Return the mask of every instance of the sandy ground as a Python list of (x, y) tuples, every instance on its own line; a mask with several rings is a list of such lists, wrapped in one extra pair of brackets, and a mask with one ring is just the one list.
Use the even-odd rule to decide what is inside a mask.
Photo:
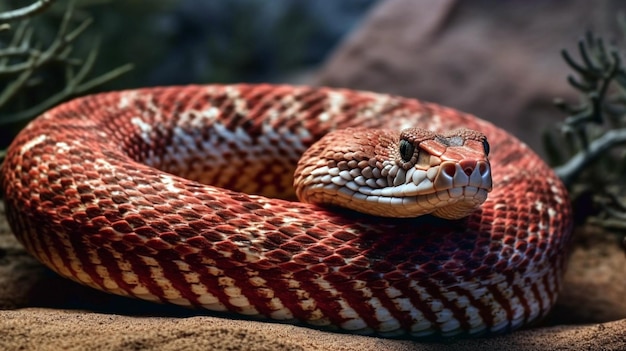
[(624, 350), (624, 334), (626, 320), (589, 326), (545, 328), (518, 332), (507, 336), (489, 339), (465, 340), (446, 343), (422, 343), (336, 334), (292, 326), (246, 321), (236, 321), (211, 317), (170, 318), (166, 317), (138, 317), (75, 311), (30, 308), (18, 310), (0, 312), (0, 330), (3, 336), (0, 346), (3, 350), (196, 350), (401, 350), (616, 350)]

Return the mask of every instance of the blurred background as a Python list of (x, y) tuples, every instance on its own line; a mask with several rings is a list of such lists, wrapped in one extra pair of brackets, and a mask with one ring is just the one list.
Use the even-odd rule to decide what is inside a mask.
[[(72, 43), (70, 57), (77, 72), (95, 47), (99, 49), (84, 81), (88, 81), (90, 77), (100, 77), (110, 71), (131, 63), (133, 68), (85, 91), (71, 92), (38, 109), (32, 110), (57, 92), (63, 91), (71, 80), (66, 78), (68, 61), (59, 58), (38, 66), (36, 70), (10, 99), (0, 106), (0, 149), (7, 147), (10, 141), (26, 122), (53, 105), (74, 96), (92, 92), (148, 86), (216, 82), (222, 83), (245, 82), (281, 82), (304, 83), (346, 34), (353, 30), (377, 0), (320, 1), (312, 0), (295, 1), (285, 0), (239, 0), (217, 1), (195, 0), (57, 0), (53, 6), (25, 21), (10, 23), (11, 27), (0, 32), (0, 45), (5, 50), (16, 42), (23, 24), (31, 39), (22, 45), (42, 52), (54, 45), (70, 5), (74, 4), (74, 11), (68, 23), (67, 33), (89, 20), (89, 25)], [(34, 0), (11, 0), (0, 2), (0, 12), (32, 4)], [(20, 76), (18, 71), (13, 74), (0, 74), (0, 89), (7, 90)], [(5, 59), (4, 66), (28, 62), (28, 56), (24, 54)]]
[[(89, 16), (94, 21), (76, 43), (77, 52), (84, 55), (99, 40), (101, 49), (93, 73), (100, 74), (126, 63), (133, 63), (134, 69), (105, 86), (110, 89), (146, 86), (212, 82), (280, 82), (292, 80), (318, 67), (343, 37), (355, 27), (377, 0), (318, 1), (314, 0), (295, 1), (291, 0), (234, 0), (222, 1), (186, 0), (78, 0), (73, 18), (74, 26)], [(55, 5), (33, 19), (37, 35), (43, 43), (53, 41), (69, 1), (57, 0)], [(0, 11), (29, 4), (32, 0), (1, 1)]]
[[(70, 53), (60, 50), (53, 59), (39, 66), (8, 99), (0, 98), (0, 149), (6, 147), (14, 134), (30, 119), (62, 100), (92, 92), (148, 86), (199, 83), (266, 82), (337, 86), (391, 93), (441, 103), (485, 118), (518, 136), (542, 155), (541, 133), (566, 117), (551, 104), (555, 96), (577, 103), (578, 96), (565, 80), (571, 70), (560, 57), (560, 50), (566, 48), (576, 53), (577, 40), (588, 30), (594, 30), (612, 42), (622, 40), (616, 17), (625, 6), (618, 0), (549, 0), (532, 2), (521, 0), (476, 0), (469, 2), (449, 0), (223, 0), (56, 0), (54, 5), (24, 23), (12, 21), (10, 29), (0, 30), (0, 46), (5, 49), (15, 43), (23, 25), (30, 39), (26, 46), (43, 53), (57, 42), (70, 4), (74, 2), (74, 10), (67, 24), (66, 34), (90, 21), (89, 25), (67, 46)], [(0, 60), (0, 89), (6, 90), (18, 80), (20, 72), (2, 73), (2, 66), (26, 62), (33, 53), (24, 53)], [(9, 0), (0, 2), (0, 12), (31, 4), (35, 0)], [(70, 89), (78, 75), (85, 84)], [(89, 69), (80, 70), (89, 63)]]

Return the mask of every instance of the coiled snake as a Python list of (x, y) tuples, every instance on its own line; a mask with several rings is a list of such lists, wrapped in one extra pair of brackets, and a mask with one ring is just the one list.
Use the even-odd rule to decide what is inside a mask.
[[(115, 294), (196, 307), (387, 336), (409, 335), (416, 336), (496, 333), (515, 329), (546, 315), (557, 297), (566, 261), (566, 250), (570, 235), (571, 213), (566, 190), (552, 171), (523, 143), (487, 122), (448, 108), (394, 96), (337, 89), (263, 85), (209, 85), (142, 89), (100, 94), (77, 99), (46, 112), (26, 127), (12, 143), (0, 174), (11, 229), (30, 253), (59, 274), (86, 285)], [(316, 141), (333, 130), (351, 129), (328, 136), (306, 153), (317, 161), (303, 161), (296, 174), (306, 185), (296, 191), (308, 201), (332, 200), (336, 204), (370, 201), (393, 206), (364, 210), (373, 214), (293, 201), (292, 181), (297, 159)], [(410, 215), (414, 211), (448, 217)], [(362, 128), (384, 128), (382, 134)], [(418, 126), (441, 134), (411, 129)]]

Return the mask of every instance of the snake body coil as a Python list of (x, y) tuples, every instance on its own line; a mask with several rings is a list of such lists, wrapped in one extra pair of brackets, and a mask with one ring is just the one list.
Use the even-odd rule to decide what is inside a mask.
[[(100, 94), (77, 99), (44, 113), (21, 132), (11, 146), (0, 174), (10, 227), (29, 252), (60, 275), (107, 292), (149, 300), (291, 321), (303, 321), (318, 326), (336, 326), (345, 330), (391, 336), (406, 334), (413, 336), (471, 334), (512, 330), (544, 316), (555, 302), (562, 281), (571, 224), (571, 212), (566, 190), (552, 171), (525, 144), (483, 120), (441, 106), (387, 95), (335, 89), (261, 85), (215, 85), (144, 89)], [(331, 130), (353, 127), (407, 128), (415, 125), (437, 131), (466, 127), (485, 133), (492, 147), (490, 158), (494, 186), (485, 203), (464, 219), (447, 221), (431, 217), (389, 219), (294, 202), (291, 183), (297, 159), (313, 143)]]

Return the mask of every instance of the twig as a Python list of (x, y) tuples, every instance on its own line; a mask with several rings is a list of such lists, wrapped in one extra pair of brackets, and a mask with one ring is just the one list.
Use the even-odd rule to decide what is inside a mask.
[[(56, 36), (51, 45), (44, 51), (31, 48), (30, 41), (33, 32), (24, 26), (19, 26), (10, 47), (0, 51), (0, 77), (18, 74), (0, 93), (0, 108), (13, 100), (26, 84), (33, 82), (32, 78), (35, 72), (53, 62), (65, 62), (66, 76), (67, 78), (64, 89), (32, 107), (3, 117), (0, 124), (8, 125), (30, 119), (57, 104), (72, 97), (85, 93), (96, 86), (116, 78), (132, 69), (132, 65), (124, 65), (91, 80), (84, 82), (92, 67), (98, 54), (98, 45), (96, 44), (84, 61), (69, 57), (74, 42), (87, 28), (91, 23), (91, 19), (87, 18), (71, 31), (69, 30), (73, 9), (73, 1), (66, 11), (60, 25)], [(7, 58), (13, 56), (24, 56), (28, 56), (28, 61), (8, 65)], [(79, 66), (78, 72), (73, 72), (75, 66)]]
[(595, 140), (589, 144), (587, 150), (581, 151), (574, 156), (566, 163), (554, 169), (557, 175), (562, 179), (566, 186), (570, 186), (582, 171), (588, 167), (593, 162), (599, 159), (601, 155), (605, 153), (610, 149), (618, 145), (626, 144), (626, 129), (609, 130), (601, 137)]
[(30, 5), (17, 9), (5, 12), (0, 13), (0, 22), (6, 22), (13, 21), (21, 19), (32, 16), (38, 13), (43, 11), (51, 5), (53, 4), (55, 0), (39, 0), (34, 3)]
[(41, 53), (36, 50), (31, 51), (31, 57), (35, 57), (38, 59), (33, 62), (28, 62), (18, 63), (11, 66), (4, 66), (0, 71), (0, 75), (8, 75), (17, 73), (29, 68), (33, 65), (37, 67), (41, 67), (57, 60), (62, 56), (62, 52), (67, 49), (70, 44), (81, 34), (82, 34), (92, 21), (91, 19), (87, 19), (70, 33), (66, 34), (67, 26), (62, 25), (57, 37), (47, 50), (45, 52)]
[(78, 77), (82, 79), (82, 77), (70, 75), (72, 78), (67, 84), (66, 88), (59, 92), (49, 97), (42, 102), (30, 108), (3, 118), (1, 124), (11, 124), (27, 120), (42, 113), (52, 107), (72, 97), (84, 94), (95, 87), (115, 79), (133, 69), (133, 64), (127, 64), (116, 68), (102, 75), (80, 84)]
[[(35, 56), (40, 58), (43, 54), (40, 50), (33, 48), (27, 47), (25, 48), (11, 47), (9, 48), (0, 50), (0, 58), (12, 58), (31, 57)], [(48, 62), (60, 63), (77, 66), (82, 62), (80, 60), (72, 58), (67, 58), (59, 56), (52, 56)], [(24, 68), (17, 66), (13, 66), (6, 68), (0, 70), (0, 76), (14, 74), (18, 72)]]

